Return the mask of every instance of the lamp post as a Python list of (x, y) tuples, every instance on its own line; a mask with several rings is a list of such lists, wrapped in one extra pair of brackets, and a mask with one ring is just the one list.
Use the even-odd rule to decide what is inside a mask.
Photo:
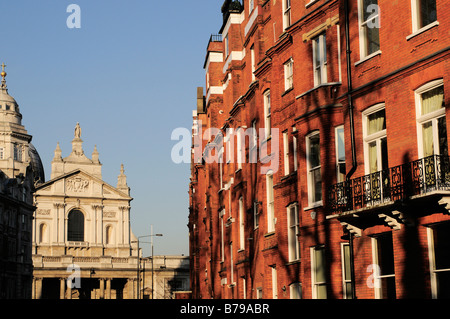
[(154, 247), (153, 242), (153, 236), (157, 236), (160, 237), (164, 235), (160, 234), (157, 234), (153, 235), (153, 231), (153, 225), (151, 225), (151, 233), (152, 235), (150, 235), (151, 237), (151, 249), (152, 267), (152, 299), (154, 299), (154, 264), (153, 247)]
[(140, 260), (141, 262), (140, 253), (140, 239), (150, 237), (151, 239), (151, 243), (150, 241), (151, 246), (152, 266), (152, 300), (153, 298), (153, 248), (153, 237), (156, 236), (160, 237), (164, 235), (162, 234), (153, 234), (153, 225), (151, 225), (151, 234), (149, 235), (139, 236), (136, 241), (132, 241), (132, 243), (137, 243), (137, 299), (140, 299)]

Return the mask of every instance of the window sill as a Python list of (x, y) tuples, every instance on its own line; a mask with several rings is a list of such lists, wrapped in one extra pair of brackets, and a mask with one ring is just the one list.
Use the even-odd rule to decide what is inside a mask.
[(275, 233), (275, 231), (271, 231), (273, 232), (269, 232), (265, 234), (264, 233), (264, 237), (267, 237), (265, 238), (273, 236)]
[(313, 87), (313, 88), (297, 96), (296, 95), (296, 99), (298, 99), (314, 91), (323, 87), (334, 86), (340, 85), (343, 83), (339, 82), (330, 82), (326, 83), (323, 83)]
[(376, 56), (381, 55), (382, 51), (380, 50), (377, 51), (365, 57), (359, 61), (354, 64), (356, 66), (367, 61), (368, 60), (369, 60)]
[(304, 6), (306, 7), (304, 8), (307, 8), (311, 6), (315, 3), (319, 1), (317, 0), (312, 0)]
[(408, 41), (418, 35), (434, 27), (439, 25), (439, 23), (440, 22), (436, 21), (432, 23), (427, 25), (428, 26), (423, 27), (415, 32), (407, 36), (406, 39)]
[(292, 92), (294, 88), (293, 87), (292, 85), (291, 87), (286, 89), (281, 95), (282, 97), (286, 95), (290, 92)]
[(323, 201), (318, 201), (320, 202), (316, 202), (311, 204), (307, 207), (303, 208), (304, 211), (311, 210), (319, 207), (323, 207)]
[(285, 265), (287, 266), (295, 264), (299, 264), (301, 261), (300, 259), (296, 259), (296, 260), (286, 262)]

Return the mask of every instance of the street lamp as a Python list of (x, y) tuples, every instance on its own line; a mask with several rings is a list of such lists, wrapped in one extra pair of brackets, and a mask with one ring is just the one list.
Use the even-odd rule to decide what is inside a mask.
[(152, 266), (152, 300), (153, 298), (153, 248), (153, 237), (158, 236), (156, 237), (161, 237), (164, 235), (162, 234), (153, 234), (153, 225), (151, 225), (151, 234), (149, 235), (139, 236), (137, 240), (138, 241), (132, 241), (132, 243), (137, 243), (137, 299), (140, 299), (140, 259), (141, 261), (140, 254), (140, 244), (140, 239), (143, 238), (151, 237), (151, 243), (150, 241), (151, 246)]

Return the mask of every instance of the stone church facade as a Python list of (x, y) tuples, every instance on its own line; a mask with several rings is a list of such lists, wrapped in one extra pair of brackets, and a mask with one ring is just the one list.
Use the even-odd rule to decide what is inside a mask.
[(33, 298), (58, 298), (62, 299), (81, 298), (134, 298), (136, 293), (137, 239), (131, 232), (130, 221), (130, 189), (127, 185), (123, 164), (119, 175), (117, 187), (112, 186), (102, 180), (101, 164), (96, 146), (90, 159), (85, 154), (82, 146), (81, 127), (77, 124), (72, 145), (72, 151), (68, 157), (63, 158), (61, 149), (58, 143), (52, 163), (51, 179), (37, 187), (34, 198), (37, 207), (33, 224), (33, 263), (34, 267)]
[(175, 291), (186, 290), (189, 286), (189, 258), (182, 256), (159, 256), (143, 257), (138, 238), (132, 233), (130, 219), (130, 204), (132, 200), (122, 164), (116, 187), (109, 184), (102, 180), (102, 166), (96, 146), (89, 159), (84, 153), (81, 136), (81, 128), (78, 123), (75, 129), (71, 153), (64, 159), (58, 142), (51, 165), (52, 170), (50, 180), (38, 186), (33, 196), (36, 209), (33, 222), (33, 274), (32, 299), (173, 299)]

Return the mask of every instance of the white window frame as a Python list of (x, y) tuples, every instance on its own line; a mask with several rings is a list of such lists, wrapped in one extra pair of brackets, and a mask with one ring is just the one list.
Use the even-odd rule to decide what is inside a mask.
[(294, 168), (294, 172), (298, 170), (298, 157), (297, 159), (298, 153), (298, 149), (297, 151), (298, 145), (298, 141), (297, 136), (293, 135), (293, 156)]
[(239, 127), (236, 132), (237, 144), (237, 170), (242, 169), (242, 163), (245, 162), (244, 152), (243, 143), (243, 138), (245, 138), (243, 134), (243, 129)]
[(283, 30), (286, 30), (291, 24), (291, 0), (282, 0), (283, 19)]
[(381, 299), (382, 297), (382, 279), (385, 278), (395, 277), (395, 271), (394, 269), (394, 274), (382, 275), (380, 274), (381, 269), (379, 265), (380, 264), (378, 259), (379, 253), (379, 241), (378, 243), (379, 238), (377, 237), (373, 237), (371, 238), (372, 244), (372, 253), (373, 265), (376, 266), (372, 268), (373, 272), (374, 284), (375, 299)]
[(326, 281), (324, 282), (318, 282), (316, 279), (316, 270), (315, 272), (316, 266), (316, 261), (315, 252), (318, 250), (323, 250), (324, 266), (324, 272), (326, 272), (325, 247), (324, 245), (318, 245), (320, 246), (311, 247), (310, 251), (311, 255), (311, 269), (312, 275), (311, 273), (312, 291), (312, 298), (314, 299), (318, 299), (318, 286), (327, 285)]
[(235, 285), (234, 270), (234, 266), (233, 249), (233, 242), (231, 242), (229, 243), (230, 255), (230, 285)]
[(259, 228), (259, 202), (255, 200), (253, 203), (254, 226), (254, 230), (255, 229)]
[[(340, 165), (344, 165), (346, 164), (345, 157), (345, 133), (344, 126), (342, 125), (335, 128), (335, 141), (336, 161), (336, 169), (337, 183), (339, 183), (345, 181), (345, 175), (343, 179), (342, 178), (339, 173), (340, 171)], [(339, 158), (339, 149), (340, 151), (339, 144), (339, 131), (342, 130), (344, 134), (344, 159), (342, 162)]]
[[(411, 4), (412, 22), (412, 29), (413, 33), (420, 33), (434, 26), (439, 24), (439, 23), (436, 16), (436, 20), (428, 24), (423, 26), (419, 25), (420, 15), (420, 1), (422, 0), (411, 0)], [(437, 3), (436, 6), (437, 8)]]
[(272, 286), (272, 299), (278, 299), (278, 285), (277, 274), (277, 270), (275, 265), (269, 267), (271, 267)]
[(423, 137), (422, 126), (426, 123), (431, 121), (432, 125), (433, 134), (434, 154), (439, 155), (440, 151), (435, 150), (440, 148), (438, 148), (439, 142), (438, 137), (438, 124), (437, 122), (439, 118), (446, 117), (445, 108), (442, 108), (438, 110), (422, 115), (422, 94), (426, 92), (434, 89), (444, 85), (443, 79), (432, 81), (422, 86), (415, 91), (416, 116), (417, 122), (417, 130), (418, 152), (419, 158), (424, 158)]
[(243, 198), (242, 195), (239, 199), (239, 246), (240, 250), (244, 250), (245, 248), (245, 214)]
[[(312, 39), (312, 47), (313, 55), (312, 53), (313, 62), (314, 86), (318, 86), (322, 84), (328, 83), (327, 72), (327, 63), (326, 40), (326, 36), (325, 32)], [(319, 45), (319, 58), (317, 58), (317, 45)], [(316, 61), (319, 60), (319, 63)]]
[(225, 57), (227, 58), (229, 55), (229, 42), (228, 33), (227, 33), (224, 38), (225, 52)]
[[(289, 262), (297, 261), (300, 260), (300, 243), (298, 238), (299, 236), (299, 223), (298, 208), (298, 204), (296, 201), (287, 207), (287, 221), (288, 227), (287, 231), (288, 235), (288, 250)], [(292, 216), (292, 210), (294, 210), (294, 216)]]
[(267, 211), (267, 233), (270, 233), (275, 231), (275, 214), (274, 199), (273, 178), (273, 173), (274, 172), (270, 171), (266, 174), (266, 189)]
[[(316, 206), (322, 205), (323, 201), (323, 192), (321, 188), (321, 200), (314, 200), (315, 192), (315, 188), (313, 176), (315, 170), (319, 170), (321, 178), (322, 176), (321, 168), (320, 147), (320, 131), (314, 131), (306, 136), (306, 155), (307, 169), (308, 197), (309, 206), (313, 207)], [(319, 135), (319, 162), (320, 162), (319, 166), (311, 167), (310, 161), (310, 157), (311, 153), (310, 148), (311, 144), (310, 143), (311, 138), (316, 135)]]
[(437, 277), (439, 273), (446, 272), (450, 272), (450, 269), (436, 269), (435, 248), (434, 237), (434, 233), (436, 230), (432, 227), (427, 227), (428, 250), (430, 277), (431, 289), (432, 299), (438, 299), (438, 279)]
[(224, 217), (226, 213), (224, 208), (223, 208), (219, 214), (220, 221), (220, 225), (221, 235), (220, 233), (221, 239), (221, 262), (224, 262), (225, 260), (225, 232)]
[(257, 287), (256, 290), (256, 299), (263, 299), (263, 291), (262, 287)]
[(293, 88), (293, 59), (291, 58), (286, 62), (284, 64), (284, 73), (285, 91), (286, 91), (292, 88)]
[(290, 299), (302, 299), (302, 286), (300, 282), (296, 282), (289, 285), (290, 293)]
[(256, 0), (249, 0), (249, 14), (250, 16), (253, 11), (254, 9), (254, 1)]
[(283, 148), (284, 166), (284, 173), (285, 175), (289, 175), (290, 174), (290, 170), (289, 155), (290, 155), (289, 150), (289, 136), (287, 131), (283, 132)]
[[(252, 81), (255, 81), (256, 77), (254, 73), (256, 68), (256, 61), (254, 45), (252, 45), (250, 50), (251, 52), (251, 67), (252, 77)], [(249, 0), (251, 1), (253, 0)]]
[(269, 139), (271, 136), (271, 103), (270, 90), (266, 90), (263, 95), (264, 101), (264, 109), (265, 125), (265, 129), (266, 139)]
[(371, 53), (367, 52), (367, 44), (368, 40), (366, 34), (365, 27), (371, 27), (366, 25), (372, 24), (374, 19), (376, 20), (379, 28), (380, 19), (380, 15), (379, 10), (375, 16), (374, 14), (370, 15), (368, 20), (363, 21), (364, 17), (363, 13), (364, 9), (363, 2), (365, 0), (358, 0), (358, 15), (359, 31), (360, 53), (360, 60), (364, 59), (364, 58), (373, 56), (381, 52), (379, 49)]
[(369, 108), (362, 113), (363, 118), (362, 121), (363, 130), (364, 150), (365, 174), (370, 174), (369, 145), (374, 142), (376, 143), (377, 147), (377, 171), (382, 171), (382, 155), (381, 140), (387, 138), (387, 128), (372, 134), (368, 135), (368, 129), (367, 125), (368, 117), (372, 114), (376, 113), (386, 108), (384, 103), (379, 103)]
[[(342, 274), (343, 294), (343, 299), (351, 299), (351, 292), (347, 291), (347, 284), (352, 282), (351, 278), (351, 274), (350, 273), (350, 278), (346, 278), (345, 273), (346, 262), (345, 255), (345, 247), (349, 247), (347, 248), (350, 249), (350, 247), (349, 243), (341, 243), (341, 256)], [(349, 259), (348, 263), (352, 262), (350, 261), (351, 255), (349, 255)]]

